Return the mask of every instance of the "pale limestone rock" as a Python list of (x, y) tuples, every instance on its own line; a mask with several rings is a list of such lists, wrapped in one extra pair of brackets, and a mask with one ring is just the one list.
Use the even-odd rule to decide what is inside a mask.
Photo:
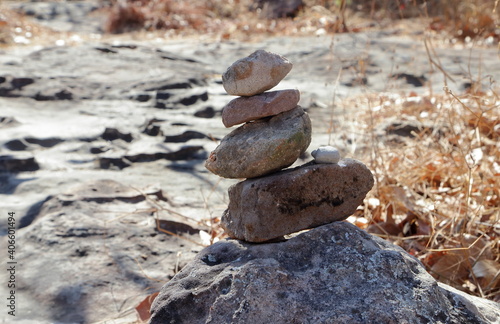
[(250, 96), (259, 94), (274, 87), (289, 73), (292, 68), (292, 63), (282, 56), (262, 50), (258, 50), (247, 57), (241, 59), (232, 64), (222, 76), (223, 85), (227, 93), (231, 95), (242, 96)]

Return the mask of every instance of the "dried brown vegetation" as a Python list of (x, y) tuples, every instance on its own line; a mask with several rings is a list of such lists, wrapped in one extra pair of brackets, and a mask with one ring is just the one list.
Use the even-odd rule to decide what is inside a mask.
[(14, 43), (22, 43), (18, 37), (31, 38), (35, 34), (39, 32), (39, 28), (30, 24), (25, 20), (23, 16), (11, 10), (6, 9), (0, 3), (0, 45), (8, 45)]
[[(441, 281), (472, 294), (500, 301), (500, 119), (500, 97), (492, 88), (484, 92), (474, 91), (458, 96), (450, 92), (448, 95), (421, 97), (415, 95), (404, 98), (397, 96), (381, 95), (352, 99), (345, 104), (368, 108), (359, 125), (366, 125), (361, 137), (371, 138), (370, 148), (364, 158), (375, 176), (376, 184), (365, 201), (364, 206), (351, 221), (370, 232), (392, 241), (421, 260), (431, 274)], [(380, 130), (389, 133), (398, 127), (407, 136), (377, 136)], [(398, 116), (396, 124), (386, 124), (394, 116)], [(417, 126), (404, 128), (408, 124)]]
[[(101, 0), (103, 7), (100, 13), (106, 16), (104, 28), (106, 32), (113, 34), (135, 31), (159, 31), (164, 37), (187, 36), (201, 36), (216, 39), (240, 39), (251, 40), (256, 38), (274, 35), (304, 35), (347, 32), (357, 32), (388, 27), (406, 18), (417, 18), (419, 23), (404, 27), (407, 23), (398, 25), (401, 31), (414, 32), (415, 25), (420, 31), (429, 30), (440, 36), (461, 41), (469, 41), (476, 38), (489, 39), (490, 43), (498, 42), (500, 38), (500, 11), (497, 0), (453, 0), (449, 1), (439, 0), (376, 0), (303, 0), (304, 5), (290, 17), (275, 19), (264, 19), (263, 10), (255, 6), (256, 0), (209, 0), (205, 1), (185, 0)], [(33, 41), (47, 38), (54, 39), (50, 31), (23, 17), (0, 3), (0, 44), (22, 44), (24, 40)]]
[(302, 8), (291, 17), (278, 19), (263, 19), (262, 9), (256, 8), (254, 0), (238, 0), (226, 1), (222, 0), (192, 1), (158, 0), (128, 0), (124, 1), (112, 0), (106, 25), (106, 32), (117, 33), (138, 29), (151, 30), (168, 30), (170, 34), (196, 34), (200, 33), (224, 39), (246, 37), (261, 35), (300, 35), (318, 33), (356, 32), (376, 27), (384, 27), (396, 19), (409, 18), (427, 18), (422, 21), (423, 27), (460, 40), (466, 40), (478, 37), (492, 37), (497, 42), (500, 38), (500, 10), (497, 10), (498, 1), (484, 0), (465, 1), (461, 0), (444, 1), (440, 0), (386, 0), (382, 1), (368, 0), (304, 0)]

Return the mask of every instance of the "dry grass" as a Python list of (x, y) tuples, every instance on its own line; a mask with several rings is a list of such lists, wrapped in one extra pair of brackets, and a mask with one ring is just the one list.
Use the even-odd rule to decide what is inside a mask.
[[(403, 32), (413, 33), (415, 25), (420, 31), (431, 30), (438, 36), (460, 41), (468, 41), (476, 38), (489, 39), (490, 44), (500, 41), (500, 11), (497, 0), (427, 0), (303, 0), (304, 4), (292, 17), (276, 19), (267, 19), (262, 17), (262, 10), (252, 6), (254, 0), (209, 0), (205, 1), (189, 0), (101, 0), (104, 7), (100, 12), (105, 18), (104, 31), (113, 34), (135, 31), (159, 32), (163, 37), (201, 36), (211, 39), (225, 40), (229, 39), (254, 40), (260, 37), (286, 35), (308, 35), (347, 32), (358, 32), (395, 26)], [(0, 2), (0, 44), (18, 44), (48, 41), (69, 36), (44, 28), (12, 11)], [(404, 18), (416, 18), (419, 24), (398, 24)]]
[(13, 11), (6, 8), (0, 3), (0, 45), (9, 45), (14, 43), (23, 44), (23, 40), (26, 39), (26, 40), (39, 32), (38, 27), (33, 26), (27, 22), (25, 18), (21, 15)]
[[(486, 92), (474, 91), (458, 96), (451, 93), (447, 95), (428, 97), (411, 96), (406, 98), (388, 95), (367, 96), (350, 100), (344, 104), (369, 107), (359, 123), (366, 126), (360, 137), (370, 138), (369, 148), (363, 157), (376, 177), (376, 184), (365, 200), (364, 206), (350, 220), (368, 231), (390, 240), (421, 260), (431, 274), (441, 281), (472, 294), (500, 301), (500, 119), (500, 96), (492, 88)], [(397, 131), (406, 133), (407, 137), (386, 135)], [(414, 125), (405, 129), (403, 125)]]
[(272, 19), (262, 19), (262, 9), (254, 9), (252, 0), (208, 0), (203, 2), (195, 1), (153, 0), (131, 0), (123, 1), (113, 0), (109, 12), (106, 27), (107, 32), (116, 33), (139, 29), (152, 30), (167, 30), (169, 35), (178, 34), (188, 35), (200, 33), (222, 39), (275, 35), (307, 35), (318, 33), (358, 32), (372, 28), (386, 27), (398, 19), (407, 18), (426, 18), (422, 21), (423, 27), (459, 40), (473, 39), (479, 37), (486, 38), (490, 37), (497, 41), (500, 39), (500, 10), (497, 10), (498, 1), (486, 0), (474, 0), (470, 1), (456, 0), (445, 1), (441, 0), (376, 0), (304, 0), (304, 6), (290, 18)]
[(118, 33), (140, 29), (151, 31), (156, 30), (165, 30), (167, 36), (184, 35), (202, 35), (219, 39), (252, 39), (258, 36), (285, 35), (298, 35), (311, 34), (321, 28), (326, 28), (330, 33), (339, 30), (335, 26), (338, 20), (334, 13), (322, 7), (314, 8), (308, 6), (293, 19), (282, 19), (268, 20), (262, 18), (260, 9), (254, 10), (251, 5), (252, 1), (248, 0), (234, 1), (210, 0), (202, 2), (195, 1), (153, 0), (151, 1), (129, 1), (124, 4), (115, 1), (109, 12), (105, 29), (108, 33)]

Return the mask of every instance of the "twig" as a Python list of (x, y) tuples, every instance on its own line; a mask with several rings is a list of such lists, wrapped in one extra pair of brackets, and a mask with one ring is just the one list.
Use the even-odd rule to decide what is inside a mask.
[(426, 51), (429, 61), (431, 64), (431, 70), (433, 65), (434, 66), (442, 72), (445, 77), (444, 82), (446, 88), (447, 86), (447, 79), (448, 79), (455, 83), (455, 81), (444, 69), (439, 61), (439, 57), (438, 57), (435, 52), (433, 47), (432, 51), (438, 61), (438, 64), (432, 57), (429, 47), (428, 42), (431, 42), (426, 38), (425, 37), (424, 42), (424, 43)]

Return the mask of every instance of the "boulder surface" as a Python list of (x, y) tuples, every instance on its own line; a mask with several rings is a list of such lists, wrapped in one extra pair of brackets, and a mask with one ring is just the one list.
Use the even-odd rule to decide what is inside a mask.
[(225, 178), (252, 178), (262, 176), (279, 170), (292, 165), (308, 147), (311, 140), (311, 122), (308, 115), (301, 107), (297, 107), (267, 119), (263, 119), (240, 126), (224, 137), (219, 145), (210, 155), (205, 164), (206, 168), (213, 173)]
[(262, 242), (305, 229), (312, 228), (332, 222), (345, 219), (355, 211), (373, 185), (374, 181), (371, 171), (361, 162), (351, 159), (345, 159), (336, 164), (317, 164), (313, 162), (293, 169), (281, 171), (265, 177), (245, 180), (234, 185), (229, 188), (229, 206), (223, 215), (221, 224), (230, 237), (253, 242)]
[(440, 284), (427, 272), (419, 261), (400, 248), (380, 238), (373, 236), (346, 222), (335, 222), (298, 235), (284, 242), (263, 244), (253, 244), (231, 239), (219, 242), (203, 250), (169, 282), (164, 286), (152, 306), (151, 324), (170, 323), (315, 323), (491, 323), (500, 320), (500, 308), (497, 303), (461, 293), (446, 285)]

